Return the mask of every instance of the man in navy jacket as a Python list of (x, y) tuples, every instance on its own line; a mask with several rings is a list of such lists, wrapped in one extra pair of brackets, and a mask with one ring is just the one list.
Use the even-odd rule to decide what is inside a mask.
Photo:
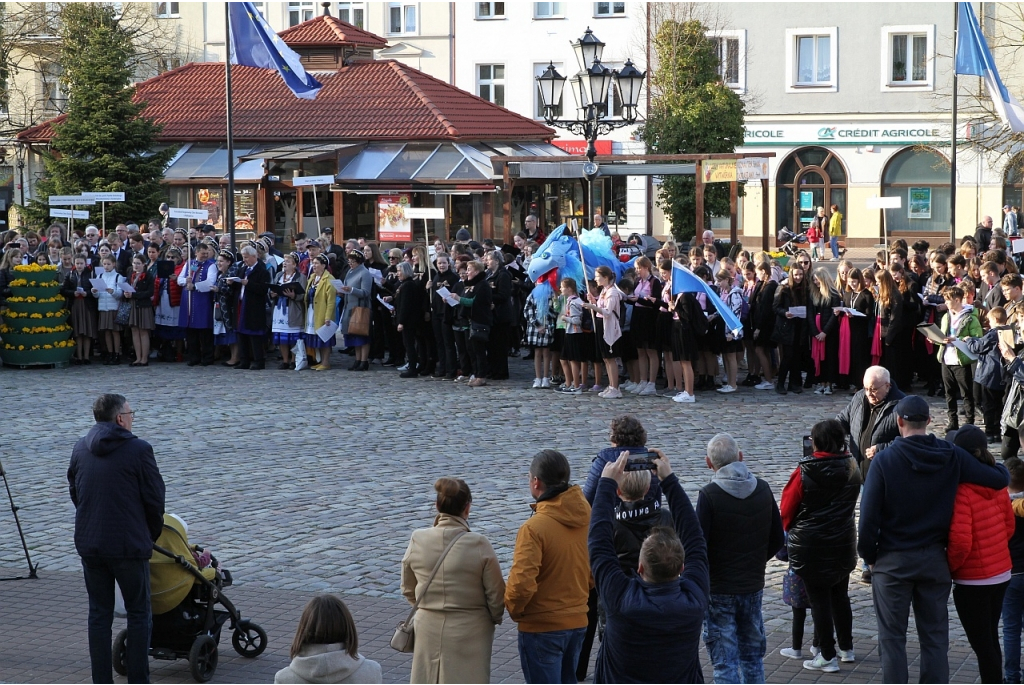
[(115, 579), (124, 597), (128, 629), (126, 660), (127, 676), (130, 683), (149, 682), (148, 651), (151, 627), (149, 565), (153, 544), (162, 531), (165, 489), (151, 446), (131, 433), (134, 413), (124, 396), (104, 393), (94, 402), (93, 411), (96, 424), (74, 447), (67, 475), (71, 499), (76, 508), (75, 545), (81, 557), (89, 604), (88, 634), (93, 683), (112, 683), (112, 628)]
[(628, 575), (621, 569), (613, 542), (613, 523), (617, 487), (622, 480), (628, 457), (628, 452), (604, 467), (593, 504), (588, 543), (592, 571), (607, 618), (605, 634), (597, 657), (594, 682), (703, 683), (699, 655), (699, 646), (703, 620), (710, 594), (707, 548), (696, 514), (663, 452), (652, 448), (658, 475), (672, 513), (675, 531), (664, 527), (654, 528), (642, 545), (637, 573)]

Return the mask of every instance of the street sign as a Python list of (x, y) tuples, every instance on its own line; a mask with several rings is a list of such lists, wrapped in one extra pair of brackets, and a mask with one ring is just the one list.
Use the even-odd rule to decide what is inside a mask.
[(209, 216), (209, 211), (207, 210), (170, 207), (168, 214), (170, 218), (175, 218), (201, 220), (208, 220)]
[(882, 197), (872, 196), (867, 199), (867, 208), (873, 209), (899, 208), (902, 206), (901, 201), (902, 200), (901, 196)]
[(125, 202), (125, 192), (87, 192), (82, 194), (82, 197), (90, 198), (98, 202)]
[(95, 205), (97, 200), (80, 195), (59, 196), (53, 195), (48, 198), (48, 206), (80, 206)]
[(332, 175), (321, 175), (317, 176), (294, 177), (292, 181), (293, 186), (303, 186), (326, 185), (330, 185), (335, 182), (335, 177)]
[(89, 219), (89, 212), (84, 210), (76, 210), (50, 209), (50, 217), (80, 219)]
[(445, 217), (444, 208), (417, 208), (409, 207), (405, 209), (405, 216), (409, 219), (436, 219), (443, 220)]

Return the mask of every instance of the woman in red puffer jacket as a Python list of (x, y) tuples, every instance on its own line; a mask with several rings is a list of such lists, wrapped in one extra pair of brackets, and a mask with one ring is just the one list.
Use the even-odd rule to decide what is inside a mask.
[[(977, 485), (964, 483), (958, 487), (950, 528), (947, 557), (954, 584), (953, 593), (954, 603), (970, 644), (978, 657), (980, 677), (983, 683), (998, 683), (1002, 681), (1002, 660), (998, 627), (1004, 595), (1010, 579), (1012, 564), (1007, 545), (1015, 530), (1015, 522), (1007, 490), (994, 490)], [(995, 460), (987, 448), (987, 438), (982, 430), (968, 423), (963, 428), (948, 435), (947, 440), (964, 449), (980, 461), (995, 466)]]

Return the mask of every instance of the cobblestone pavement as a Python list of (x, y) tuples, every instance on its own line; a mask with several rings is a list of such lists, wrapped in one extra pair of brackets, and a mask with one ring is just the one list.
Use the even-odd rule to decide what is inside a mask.
[[(691, 498), (710, 475), (704, 464), (704, 445), (719, 430), (734, 433), (752, 470), (771, 484), (777, 498), (800, 453), (800, 439), (814, 421), (835, 415), (849, 399), (849, 393), (786, 395), (743, 388), (735, 394), (700, 393), (696, 404), (682, 405), (657, 397), (605, 400), (590, 396), (568, 397), (528, 388), (533, 365), (511, 359), (513, 380), (475, 389), (445, 381), (400, 378), (392, 368), (349, 374), (336, 354), (332, 372), (242, 371), (160, 364), (144, 369), (98, 367), (0, 372), (0, 394), (6, 407), (0, 453), (41, 580), (1, 584), (0, 681), (78, 682), (89, 678), (85, 622), (86, 606), (73, 539), (74, 510), (67, 496), (66, 469), (73, 442), (91, 427), (91, 400), (101, 392), (121, 392), (137, 410), (134, 432), (152, 443), (167, 486), (167, 509), (188, 521), (192, 540), (208, 546), (232, 570), (237, 583), (228, 596), (271, 633), (271, 649), (253, 663), (235, 656), (224, 639), (217, 682), (268, 681), (283, 664), (302, 605), (314, 591), (341, 592), (355, 612), (365, 655), (383, 662), (386, 682), (407, 681), (409, 658), (387, 649), (390, 632), (407, 608), (399, 592), (400, 561), (412, 529), (430, 525), (433, 515), (432, 482), (440, 475), (464, 477), (474, 491), (473, 529), (489, 536), (507, 573), (517, 528), (529, 514), (526, 475), (531, 454), (545, 446), (560, 449), (571, 459), (574, 481), (582, 483), (595, 451), (606, 446), (608, 421), (617, 413), (634, 412), (648, 429), (648, 444), (665, 449)], [(770, 651), (765, 667), (770, 681), (808, 681), (817, 677), (777, 654), (789, 636), (790, 611), (781, 601), (781, 562), (771, 562), (764, 604)], [(824, 680), (880, 681), (873, 612), (868, 586), (852, 583), (858, 664)], [(521, 682), (512, 623), (506, 619), (494, 647), (494, 680)], [(0, 576), (24, 567), (24, 557), (7, 503), (0, 503)], [(977, 669), (951, 606), (951, 664), (955, 681), (974, 682)], [(153, 664), (156, 680), (189, 681), (186, 665)]]

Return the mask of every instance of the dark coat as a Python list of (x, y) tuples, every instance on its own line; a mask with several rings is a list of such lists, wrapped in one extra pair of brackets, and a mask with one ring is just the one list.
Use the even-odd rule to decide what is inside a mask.
[(649, 498), (633, 502), (619, 502), (615, 508), (615, 520), (613, 526), (613, 541), (622, 571), (628, 575), (637, 572), (641, 548), (652, 527), (658, 526), (673, 527), (673, 521), (669, 509), (660, 504), (660, 495), (658, 499)]
[(431, 280), (433, 286), (430, 291), (431, 295), (431, 312), (433, 317), (439, 317), (446, 323), (451, 324), (453, 315), (453, 308), (436, 293), (440, 287), (446, 287), (449, 291), (453, 291), (454, 285), (459, 281), (458, 274), (450, 269), (443, 273), (439, 271), (434, 271)]
[(809, 348), (809, 343), (807, 339), (807, 320), (798, 317), (788, 318), (786, 315), (790, 307), (805, 306), (810, 317), (810, 303), (806, 288), (802, 289), (803, 297), (794, 291), (790, 285), (779, 287), (774, 298), (774, 304), (775, 322), (772, 337), (774, 342), (784, 345), (796, 345), (801, 344)]
[(151, 445), (114, 423), (99, 422), (74, 447), (67, 475), (71, 500), (76, 507), (75, 530), (75, 544), (79, 555), (129, 559), (149, 559), (152, 554), (152, 545), (162, 532), (165, 494), (165, 486), (156, 463)]
[[(249, 280), (244, 287), (244, 298), (242, 302), (241, 324), (244, 329), (253, 331), (266, 330), (267, 326), (267, 310), (268, 288), (271, 282), (270, 274), (263, 262), (257, 261), (246, 276), (249, 267), (243, 263), (237, 266), (237, 277)], [(236, 294), (241, 293), (241, 286), (236, 284)]]
[(136, 307), (141, 308), (153, 308), (153, 298), (155, 286), (154, 279), (150, 274), (144, 272), (132, 286), (136, 292), (124, 295), (125, 298), (133, 301)]
[(986, 388), (997, 390), (1003, 387), (1004, 381), (1004, 374), (1003, 359), (1000, 352), (998, 335), (1000, 330), (1008, 330), (1013, 327), (1003, 326), (990, 330), (981, 337), (969, 338), (964, 341), (971, 352), (979, 357), (974, 374), (974, 382)]
[[(584, 485), (582, 489), (584, 496), (590, 504), (592, 504), (605, 466), (616, 461), (623, 450), (632, 453), (646, 452), (647, 448), (643, 446), (624, 447), (612, 446), (600, 450), (593, 460)], [(647, 499), (661, 500), (662, 494), (660, 482), (656, 473), (651, 474), (651, 484), (646, 495)]]
[(499, 267), (496, 272), (488, 274), (486, 279), (491, 290), (491, 297), (493, 305), (493, 324), (512, 324), (515, 319), (512, 307), (512, 279), (505, 267)]
[[(485, 273), (482, 273), (464, 283), (462, 295), (462, 302), (459, 308), (463, 310), (461, 316), (466, 316), (467, 310), (469, 322), (490, 326), (494, 320), (491, 307), (492, 299), (492, 291), (487, 282)], [(461, 315), (457, 314), (457, 318)]]
[(400, 282), (394, 297), (395, 315), (395, 322), (404, 328), (417, 326), (423, 321), (423, 309), (424, 291), (421, 283), (413, 277)]
[(861, 445), (861, 437), (868, 419), (867, 406), (864, 389), (857, 391), (845, 409), (836, 416), (849, 436), (849, 448), (852, 455), (860, 464), (864, 459), (864, 451), (867, 447), (874, 446), (878, 447), (878, 452), (884, 449), (900, 435), (896, 420), (895, 408), (897, 403), (906, 396), (894, 382), (890, 382), (890, 388), (873, 428), (869, 444)]
[(754, 340), (755, 345), (766, 346), (772, 342), (772, 337), (776, 316), (775, 317), (774, 301), (778, 286), (776, 282), (770, 280), (766, 282), (758, 282), (755, 286), (750, 298), (749, 307), (749, 315), (750, 327), (759, 334)]

